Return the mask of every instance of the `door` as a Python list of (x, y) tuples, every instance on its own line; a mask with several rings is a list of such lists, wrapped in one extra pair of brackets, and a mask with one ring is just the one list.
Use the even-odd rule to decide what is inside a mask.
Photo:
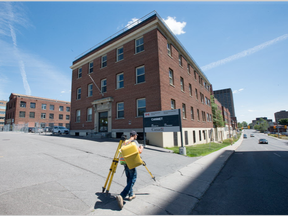
[(100, 112), (99, 115), (99, 132), (108, 132), (108, 112)]

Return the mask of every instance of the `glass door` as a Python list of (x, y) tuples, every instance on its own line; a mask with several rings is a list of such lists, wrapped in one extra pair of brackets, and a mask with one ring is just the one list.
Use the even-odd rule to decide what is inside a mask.
[(99, 115), (99, 132), (108, 132), (108, 112), (100, 112)]

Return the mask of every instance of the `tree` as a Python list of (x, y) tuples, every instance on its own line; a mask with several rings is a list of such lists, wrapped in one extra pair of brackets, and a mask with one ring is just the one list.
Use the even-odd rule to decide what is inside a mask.
[(259, 118), (261, 119), (257, 121), (254, 127), (254, 129), (259, 130), (261, 132), (267, 131), (269, 127), (269, 125), (267, 121), (261, 118)]
[(242, 128), (243, 124), (242, 126), (242, 123), (238, 122), (237, 125), (238, 128)]
[(216, 105), (214, 97), (215, 96), (211, 95), (211, 105), (213, 117), (213, 124), (215, 128), (220, 127), (224, 127), (225, 123), (224, 125), (223, 117), (221, 111), (220, 109), (219, 111), (217, 104)]
[(280, 125), (287, 125), (288, 127), (288, 118), (284, 118), (286, 119), (280, 119), (279, 122)]
[(248, 125), (246, 121), (243, 121), (242, 124), (243, 127), (247, 127)]

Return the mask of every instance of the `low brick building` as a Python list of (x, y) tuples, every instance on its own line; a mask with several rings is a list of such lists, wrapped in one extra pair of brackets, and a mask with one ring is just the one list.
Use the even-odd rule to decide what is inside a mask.
[[(157, 13), (141, 19), (139, 24), (108, 40), (75, 60), (72, 65), (71, 126), (71, 133), (77, 135), (84, 135), (89, 132), (93, 131), (97, 133), (108, 133), (115, 137), (120, 137), (123, 133), (128, 134), (132, 129), (143, 135), (143, 113), (157, 111), (175, 109), (181, 109), (184, 145), (209, 142), (208, 131), (213, 128), (210, 98), (212, 87), (210, 82), (189, 54), (174, 35), (167, 27)], [(180, 133), (146, 133), (150, 143), (161, 146), (180, 146)]]
[(36, 127), (55, 126), (62, 126), (70, 128), (70, 109), (71, 105), (70, 102), (50, 99), (19, 94), (11, 93), (9, 100), (6, 105), (6, 113), (5, 124), (15, 125), (28, 124), (28, 127), (33, 127), (38, 126)]
[(2, 130), (5, 122), (6, 105), (7, 101), (4, 100), (0, 100), (0, 131)]

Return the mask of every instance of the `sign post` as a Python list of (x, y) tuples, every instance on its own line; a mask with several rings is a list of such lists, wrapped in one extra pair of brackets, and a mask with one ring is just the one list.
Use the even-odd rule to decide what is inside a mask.
[(183, 145), (182, 128), (180, 109), (177, 109), (173, 110), (160, 111), (150, 112), (144, 112), (143, 123), (144, 147), (145, 147), (146, 143), (146, 138), (145, 133), (148, 132), (179, 132), (180, 130), (181, 142), (181, 146), (179, 149), (179, 153), (185, 155), (186, 155), (186, 149)]

